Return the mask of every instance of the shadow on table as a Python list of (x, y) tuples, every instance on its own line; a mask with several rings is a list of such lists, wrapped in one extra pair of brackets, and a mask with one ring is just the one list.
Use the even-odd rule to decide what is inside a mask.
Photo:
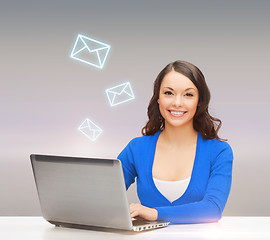
[[(73, 239), (71, 240), (78, 239), (82, 240), (86, 239), (88, 240), (93, 238), (94, 239), (125, 239), (125, 236), (129, 237), (133, 235), (139, 235), (143, 232), (139, 232), (120, 230), (116, 229), (99, 227), (83, 226), (74, 226), (70, 225), (68, 226), (63, 226), (57, 227), (53, 226), (45, 231), (43, 237), (43, 239), (48, 240), (64, 240)], [(153, 230), (149, 230), (147, 231), (143, 231), (146, 232), (155, 231)]]
[(148, 230), (140, 232), (129, 231), (114, 229), (100, 227), (80, 226), (73, 226), (71, 225), (63, 227), (53, 227), (46, 229), (43, 235), (43, 240), (72, 240), (76, 239), (85, 240), (97, 239), (102, 240), (123, 240), (127, 239), (130, 240), (131, 238), (138, 239), (148, 240), (153, 239), (174, 239), (197, 240), (204, 240), (221, 239), (218, 233), (221, 227), (219, 223), (210, 224), (181, 224), (169, 225), (168, 227), (164, 228)]

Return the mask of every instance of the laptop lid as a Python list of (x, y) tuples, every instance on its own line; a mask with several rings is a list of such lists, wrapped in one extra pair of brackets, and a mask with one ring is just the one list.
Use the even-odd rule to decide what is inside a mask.
[(93, 226), (114, 228), (128, 230), (132, 230), (132, 223), (129, 211), (129, 205), (126, 194), (126, 190), (121, 162), (115, 159), (106, 159), (88, 158), (59, 156), (39, 155), (34, 155), (30, 156), (42, 212), (43, 216), (48, 222), (58, 225), (72, 225)]

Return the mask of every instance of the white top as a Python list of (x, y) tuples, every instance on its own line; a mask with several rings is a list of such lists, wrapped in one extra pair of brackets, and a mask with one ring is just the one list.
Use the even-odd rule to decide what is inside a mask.
[(190, 177), (183, 180), (175, 181), (166, 181), (153, 178), (155, 184), (160, 193), (166, 197), (170, 202), (172, 202), (179, 198), (183, 195), (186, 190), (188, 186), (190, 181)]

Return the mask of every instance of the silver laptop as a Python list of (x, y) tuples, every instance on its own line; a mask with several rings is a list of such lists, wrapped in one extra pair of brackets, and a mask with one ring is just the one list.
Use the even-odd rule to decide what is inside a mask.
[(129, 205), (126, 194), (126, 190), (121, 162), (116, 159), (103, 159), (59, 156), (39, 155), (32, 154), (30, 157), (43, 217), (49, 222), (57, 226), (70, 227), (102, 227), (139, 231), (167, 226), (170, 222), (143, 222), (139, 220), (132, 221), (129, 210)]

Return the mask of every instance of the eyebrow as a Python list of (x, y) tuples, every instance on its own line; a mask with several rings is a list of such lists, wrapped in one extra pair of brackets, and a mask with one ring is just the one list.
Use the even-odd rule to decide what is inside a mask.
[[(193, 90), (191, 89), (195, 90), (195, 88), (189, 88), (185, 89), (185, 91), (189, 90)], [(170, 87), (165, 87), (163, 88), (167, 88), (173, 91), (174, 91), (174, 89)]]

